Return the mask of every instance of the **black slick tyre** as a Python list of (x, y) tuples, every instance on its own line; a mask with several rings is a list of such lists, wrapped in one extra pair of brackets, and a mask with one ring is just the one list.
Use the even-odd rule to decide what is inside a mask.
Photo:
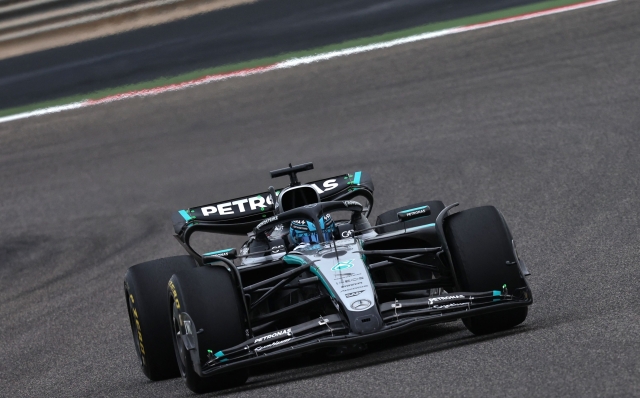
[(243, 384), (248, 379), (248, 369), (243, 369), (209, 377), (200, 377), (194, 369), (194, 362), (191, 356), (192, 351), (187, 350), (180, 335), (180, 313), (187, 313), (193, 322), (192, 328), (196, 330), (199, 366), (203, 366), (209, 359), (207, 355), (210, 349), (212, 353), (240, 344), (246, 340), (242, 302), (228, 270), (221, 266), (205, 266), (178, 273), (170, 278), (168, 289), (174, 351), (180, 371), (189, 389), (197, 393), (202, 393), (229, 388)]
[[(497, 290), (502, 290), (502, 286), (506, 285), (509, 291), (526, 286), (524, 279), (518, 267), (515, 263), (516, 259), (513, 250), (511, 234), (502, 216), (494, 206), (485, 206), (470, 209), (454, 214), (445, 219), (444, 226), (445, 237), (451, 254), (454, 269), (461, 291), (478, 292)], [(480, 335), (506, 330), (523, 322), (527, 318), (528, 306), (471, 317), (463, 318), (463, 323), (473, 334)]]
[(401, 211), (423, 206), (428, 205), (432, 213), (428, 216), (422, 217), (411, 220), (404, 223), (400, 223), (376, 229), (377, 233), (385, 233), (408, 228), (434, 223), (438, 214), (445, 208), (443, 201), (427, 201), (425, 202), (418, 203), (411, 205), (405, 206), (390, 210), (379, 215), (376, 220), (376, 225), (380, 225), (390, 223), (398, 220), (397, 213)]
[(167, 321), (166, 298), (166, 287), (169, 280), (174, 273), (195, 267), (197, 263), (189, 256), (176, 256), (151, 261), (135, 265), (129, 268), (124, 279), (124, 291), (135, 348), (143, 373), (151, 380), (156, 381), (180, 376), (174, 353), (170, 326)]

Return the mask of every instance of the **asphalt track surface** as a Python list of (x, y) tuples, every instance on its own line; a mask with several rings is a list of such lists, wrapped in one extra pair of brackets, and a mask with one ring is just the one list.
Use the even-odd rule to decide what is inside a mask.
[[(217, 393), (223, 396), (387, 397), (398, 396), (640, 396), (640, 300), (638, 295), (640, 130), (639, 2), (625, 1), (239, 79), (229, 80), (188, 90), (0, 124), (0, 282), (0, 384), (4, 396), (94, 396), (127, 397), (186, 396), (190, 394), (180, 379), (151, 383), (137, 367), (122, 289), (123, 275), (130, 264), (182, 253), (173, 238), (170, 214), (177, 209), (264, 190), (271, 182), (267, 172), (289, 162), (315, 161), (316, 169), (304, 177), (311, 179), (359, 170), (372, 172), (378, 201), (373, 213), (430, 198), (461, 202), (463, 208), (492, 203), (503, 211), (532, 274), (529, 280), (536, 299), (526, 323), (508, 332), (476, 338), (459, 322), (424, 328), (396, 338), (370, 344), (367, 353), (339, 360), (303, 356), (257, 368), (246, 386)], [(212, 249), (238, 244), (237, 237), (219, 236)]]
[(169, 23), (0, 61), (0, 109), (31, 104), (37, 102), (155, 79), (206, 68), (298, 51), (427, 24), (538, 2), (539, 0), (266, 0), (208, 13)]

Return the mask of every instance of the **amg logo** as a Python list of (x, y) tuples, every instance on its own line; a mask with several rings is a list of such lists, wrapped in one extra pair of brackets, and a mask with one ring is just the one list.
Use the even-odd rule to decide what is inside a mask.
[(264, 226), (265, 225), (278, 220), (278, 216), (272, 216), (274, 217), (270, 217), (264, 220), (260, 223), (258, 224), (256, 228), (258, 228), (258, 229)]
[(278, 346), (278, 345), (283, 344), (291, 340), (291, 338), (288, 338), (280, 341), (276, 341), (272, 343), (268, 344), (264, 346), (260, 346), (255, 348), (254, 351), (257, 352), (267, 348)]
[(446, 309), (456, 307), (468, 306), (468, 304), (466, 303), (453, 303), (449, 304), (439, 305), (434, 305), (433, 308), (436, 309)]
[(466, 297), (463, 295), (452, 295), (454, 296), (449, 296), (435, 297), (428, 300), (428, 304), (431, 305), (437, 302), (450, 300), (457, 299), (463, 299)]
[(265, 336), (260, 337), (255, 339), (254, 344), (256, 343), (260, 343), (266, 340), (268, 340), (279, 337), (284, 335), (288, 336), (292, 336), (291, 328), (290, 328), (275, 332)]

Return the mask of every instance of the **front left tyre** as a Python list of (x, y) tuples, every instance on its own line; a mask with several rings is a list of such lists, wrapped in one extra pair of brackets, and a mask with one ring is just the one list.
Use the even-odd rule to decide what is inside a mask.
[[(238, 345), (246, 340), (244, 321), (244, 305), (239, 292), (233, 281), (229, 270), (223, 266), (208, 266), (180, 272), (172, 276), (168, 284), (169, 306), (171, 315), (172, 337), (175, 355), (181, 374), (190, 390), (197, 393), (202, 393), (229, 388), (245, 383), (248, 377), (248, 369), (243, 369), (207, 377), (200, 377), (194, 369), (193, 352), (201, 366), (209, 360), (213, 354), (224, 355), (220, 350)], [(189, 328), (197, 340), (197, 349), (188, 350), (180, 334), (185, 330), (180, 318), (180, 313), (187, 313), (192, 323)]]
[(176, 256), (150, 261), (129, 267), (124, 279), (124, 291), (135, 348), (143, 373), (152, 381), (161, 380), (181, 376), (175, 358), (170, 325), (167, 321), (166, 296), (166, 285), (173, 274), (196, 267), (195, 261), (189, 256)]

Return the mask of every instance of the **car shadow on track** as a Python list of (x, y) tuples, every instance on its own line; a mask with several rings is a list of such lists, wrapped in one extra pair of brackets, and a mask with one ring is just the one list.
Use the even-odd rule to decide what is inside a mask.
[(391, 338), (368, 343), (368, 349), (361, 353), (337, 358), (329, 357), (320, 352), (310, 353), (256, 367), (251, 369), (251, 376), (246, 384), (238, 388), (217, 392), (218, 396), (245, 391), (249, 391), (270, 386), (339, 373), (347, 371), (379, 365), (461, 347), (530, 331), (531, 327), (526, 324), (507, 331), (484, 336), (476, 336), (467, 331), (460, 321), (424, 327), (402, 334), (400, 338)]

